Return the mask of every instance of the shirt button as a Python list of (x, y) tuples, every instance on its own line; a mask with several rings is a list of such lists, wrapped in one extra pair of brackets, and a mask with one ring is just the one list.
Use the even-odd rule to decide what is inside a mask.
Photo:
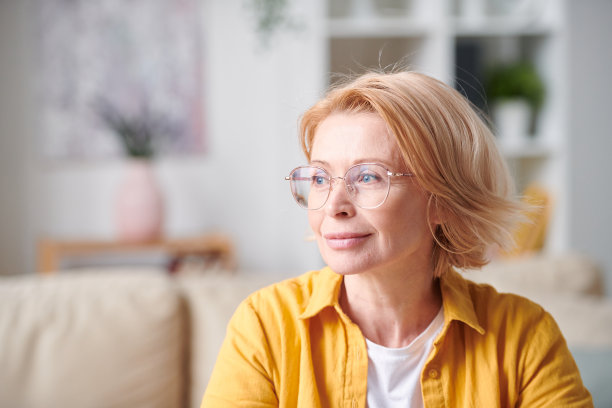
[(352, 401), (352, 408), (356, 408), (357, 406), (357, 401), (358, 400), (354, 399)]
[(361, 359), (361, 351), (359, 348), (357, 351), (357, 358), (360, 359)]
[(430, 369), (428, 373), (429, 377), (433, 379), (439, 378), (438, 377), (439, 373), (438, 370), (434, 369)]

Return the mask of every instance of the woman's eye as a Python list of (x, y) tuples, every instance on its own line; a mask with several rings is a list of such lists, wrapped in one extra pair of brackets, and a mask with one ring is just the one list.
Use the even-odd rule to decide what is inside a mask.
[(371, 183), (378, 181), (378, 177), (374, 174), (361, 174), (358, 179), (358, 182), (366, 184)]
[(326, 181), (325, 177), (321, 176), (314, 176), (313, 179), (314, 184), (321, 185), (322, 185), (326, 183)]

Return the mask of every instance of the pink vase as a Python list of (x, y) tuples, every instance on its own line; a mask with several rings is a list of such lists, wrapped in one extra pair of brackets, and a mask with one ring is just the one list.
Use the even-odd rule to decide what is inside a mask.
[(126, 164), (124, 177), (119, 187), (116, 205), (116, 214), (118, 238), (122, 241), (136, 243), (156, 240), (161, 238), (163, 226), (163, 197), (153, 171), (152, 163), (147, 160), (129, 160)]

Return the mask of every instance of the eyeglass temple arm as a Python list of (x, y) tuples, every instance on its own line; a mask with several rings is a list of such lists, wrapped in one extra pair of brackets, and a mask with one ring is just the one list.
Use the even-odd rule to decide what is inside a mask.
[[(401, 176), (409, 176), (411, 177), (415, 175), (412, 173), (394, 173), (389, 171), (387, 174), (390, 176), (398, 177)], [(285, 176), (284, 179), (288, 181), (293, 179), (294, 180), (301, 180), (305, 181), (310, 179), (311, 178), (297, 177)], [(343, 177), (338, 177), (341, 178)]]
[(290, 180), (294, 180), (307, 181), (313, 179), (310, 177), (297, 177), (285, 176), (285, 178), (284, 179), (289, 181)]

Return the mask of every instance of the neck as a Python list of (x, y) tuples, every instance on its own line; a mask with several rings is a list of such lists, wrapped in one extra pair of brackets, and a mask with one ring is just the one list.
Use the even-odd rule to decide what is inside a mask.
[(377, 344), (389, 347), (401, 347), (409, 345), (419, 334), (425, 330), (437, 314), (441, 306), (442, 302), (438, 279), (434, 279), (431, 269), (415, 270), (405, 269), (401, 271), (370, 273), (364, 273), (345, 276), (340, 299), (340, 304), (345, 312), (360, 328), (365, 337)]

